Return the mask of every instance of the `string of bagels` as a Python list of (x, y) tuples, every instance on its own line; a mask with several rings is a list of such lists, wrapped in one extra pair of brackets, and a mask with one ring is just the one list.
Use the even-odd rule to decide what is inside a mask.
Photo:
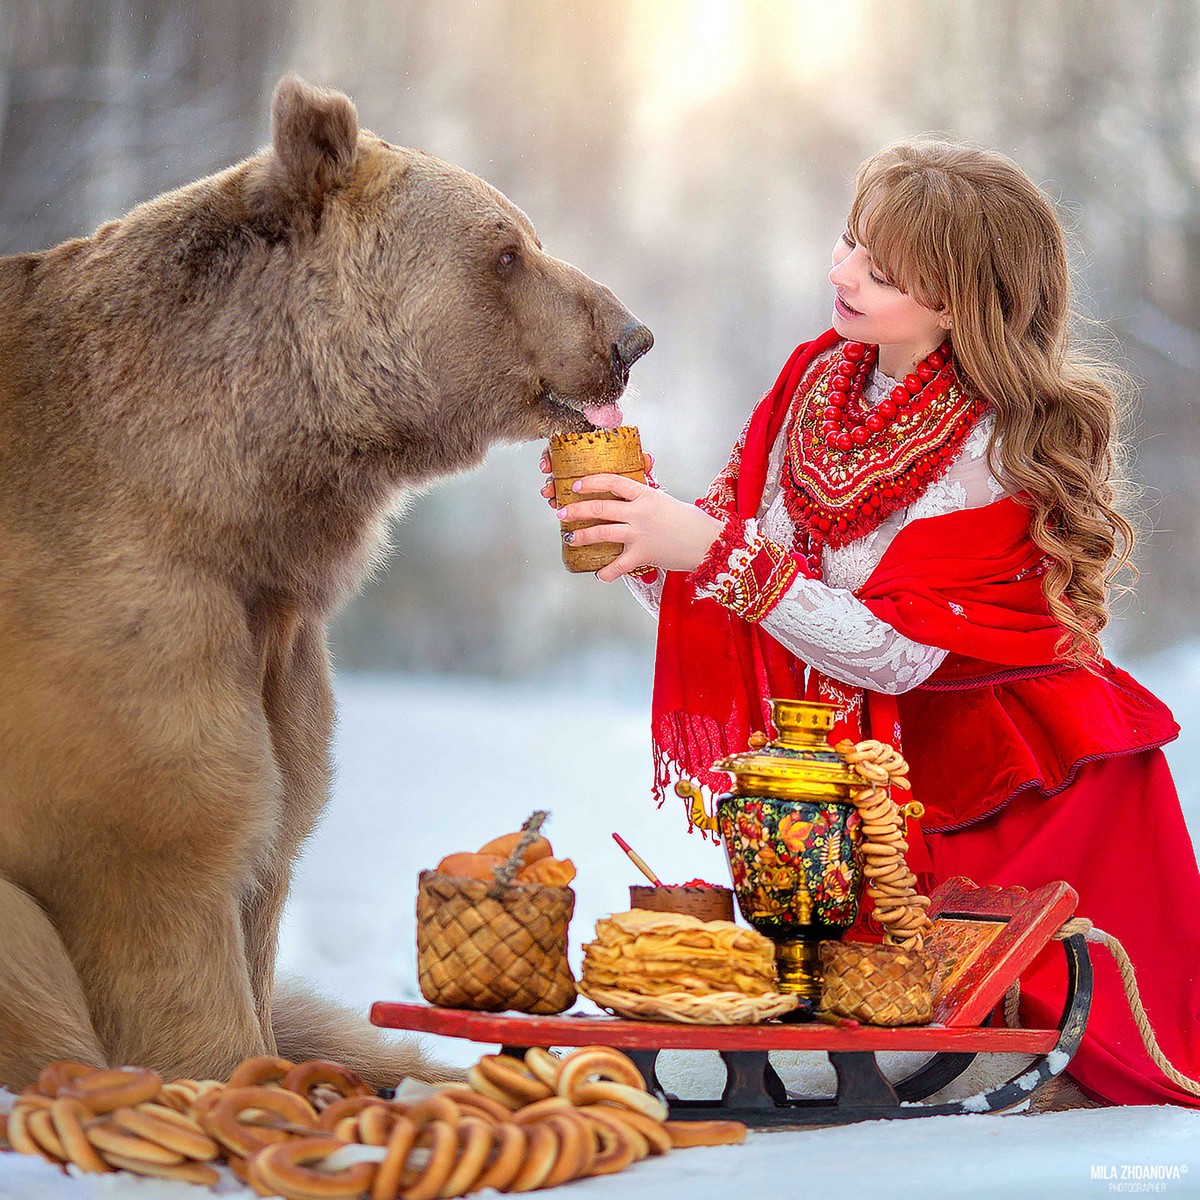
[(488, 1187), (517, 1193), (557, 1186), (576, 1178), (617, 1173), (646, 1157), (682, 1147), (741, 1143), (747, 1127), (735, 1121), (670, 1121), (663, 1101), (650, 1093), (632, 1059), (612, 1048), (592, 1045), (560, 1057), (544, 1049), (530, 1049), (523, 1059), (501, 1054), (483, 1056), (461, 1084), (443, 1085), (411, 1104), (380, 1098), (356, 1074), (335, 1063), (316, 1061), (298, 1064), (274, 1057), (256, 1057), (239, 1064), (228, 1081), (164, 1080), (152, 1071), (134, 1068), (102, 1069), (68, 1061), (49, 1064), (33, 1086), (20, 1093), (3, 1129), (11, 1150), (91, 1174), (127, 1171), (141, 1176), (215, 1186), (220, 1162), (259, 1194), (294, 1200), (430, 1200), (462, 1196)]

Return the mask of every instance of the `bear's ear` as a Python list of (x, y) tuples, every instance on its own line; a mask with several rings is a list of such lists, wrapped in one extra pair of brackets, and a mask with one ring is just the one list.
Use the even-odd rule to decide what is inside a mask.
[(354, 169), (358, 143), (358, 113), (348, 96), (333, 90), (313, 87), (294, 75), (286, 75), (276, 86), (272, 101), (272, 142), (278, 164), (289, 191), (319, 211), (327, 191), (348, 181)]

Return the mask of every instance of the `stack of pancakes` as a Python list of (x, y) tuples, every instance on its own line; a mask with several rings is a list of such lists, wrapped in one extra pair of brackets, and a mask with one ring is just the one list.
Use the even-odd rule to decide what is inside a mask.
[(727, 921), (704, 921), (689, 915), (635, 909), (598, 920), (595, 941), (585, 944), (581, 990), (595, 1002), (622, 1015), (710, 1023), (745, 1023), (749, 1019), (762, 1020), (767, 1009), (785, 1011), (796, 1003), (794, 998), (778, 996), (773, 945), (766, 937)]

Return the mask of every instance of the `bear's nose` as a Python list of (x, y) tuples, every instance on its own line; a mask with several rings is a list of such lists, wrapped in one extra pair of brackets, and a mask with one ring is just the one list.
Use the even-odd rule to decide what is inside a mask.
[(623, 329), (612, 347), (614, 358), (627, 373), (635, 362), (652, 348), (654, 340), (651, 332), (648, 327), (635, 321), (630, 323)]

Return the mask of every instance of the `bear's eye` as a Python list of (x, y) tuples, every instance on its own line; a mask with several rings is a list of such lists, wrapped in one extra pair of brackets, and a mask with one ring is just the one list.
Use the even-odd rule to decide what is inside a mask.
[(503, 270), (509, 270), (516, 264), (518, 257), (518, 252), (513, 249), (508, 249), (501, 253), (498, 258), (498, 266)]

